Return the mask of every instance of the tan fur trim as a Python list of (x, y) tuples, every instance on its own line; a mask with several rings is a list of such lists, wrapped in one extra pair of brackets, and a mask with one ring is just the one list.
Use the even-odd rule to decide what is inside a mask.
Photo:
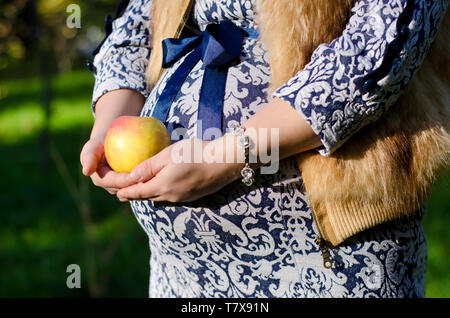
[(258, 0), (257, 5), (257, 20), (260, 30), (261, 38), (267, 47), (272, 74), (272, 81), (268, 95), (292, 77), (307, 64), (315, 48), (322, 43), (328, 43), (341, 34), (349, 16), (355, 0), (276, 0)]
[(153, 0), (151, 18), (152, 16), (152, 23), (151, 27), (152, 31), (152, 50), (150, 60), (147, 69), (147, 87), (151, 90), (161, 75), (162, 53), (162, 41), (167, 38), (178, 37), (182, 26), (184, 26), (183, 16), (187, 12), (189, 7), (193, 4), (193, 0)]

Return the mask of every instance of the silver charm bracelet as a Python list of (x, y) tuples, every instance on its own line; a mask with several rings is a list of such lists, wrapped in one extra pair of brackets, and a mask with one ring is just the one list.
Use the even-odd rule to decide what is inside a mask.
[(255, 171), (250, 167), (249, 162), (249, 158), (250, 140), (249, 136), (244, 134), (245, 128), (241, 126), (232, 126), (231, 129), (231, 134), (237, 136), (238, 146), (244, 150), (245, 156), (245, 165), (241, 172), (242, 177), (243, 177), (242, 181), (246, 186), (250, 186), (253, 184), (254, 180)]

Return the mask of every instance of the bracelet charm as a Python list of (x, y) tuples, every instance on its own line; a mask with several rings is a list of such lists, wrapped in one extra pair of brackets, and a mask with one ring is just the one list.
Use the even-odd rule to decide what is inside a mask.
[(239, 147), (243, 149), (245, 154), (245, 165), (241, 172), (242, 178), (243, 176), (242, 182), (247, 186), (253, 185), (255, 172), (249, 165), (249, 156), (250, 140), (249, 136), (244, 134), (245, 130), (243, 126), (232, 126), (231, 129), (231, 134), (237, 136), (238, 136), (238, 143)]
[(241, 170), (241, 174), (243, 177), (242, 181), (245, 185), (250, 186), (253, 184), (254, 180), (253, 175), (254, 177), (254, 170), (250, 168), (248, 163), (246, 163), (244, 168)]

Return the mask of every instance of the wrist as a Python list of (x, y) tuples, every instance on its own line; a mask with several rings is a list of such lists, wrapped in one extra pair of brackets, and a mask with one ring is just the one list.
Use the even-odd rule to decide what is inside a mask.
[(230, 165), (233, 178), (233, 180), (242, 179), (242, 182), (248, 186), (252, 184), (254, 180), (255, 170), (259, 168), (260, 165), (257, 159), (256, 145), (250, 136), (245, 133), (245, 128), (240, 126), (235, 126), (222, 137), (219, 143), (222, 144), (222, 158), (225, 158), (225, 162)]
[(96, 130), (92, 129), (90, 136), (90, 138), (91, 140), (96, 139), (105, 139), (106, 135), (107, 129), (103, 130)]
[(145, 101), (143, 95), (136, 91), (128, 89), (117, 89), (106, 93), (98, 99), (95, 107), (96, 111), (95, 121), (91, 133), (91, 138), (105, 136), (107, 131), (114, 120), (121, 116), (139, 116)]
[[(212, 147), (213, 150), (212, 155), (215, 158), (205, 158), (207, 162), (213, 162), (221, 166), (223, 170), (224, 174), (229, 180), (231, 182), (241, 178), (240, 172), (245, 165), (244, 158), (239, 150), (237, 146), (237, 141), (236, 137), (225, 133), (222, 137), (208, 142), (210, 144), (206, 147)], [(211, 153), (210, 151), (205, 153)]]

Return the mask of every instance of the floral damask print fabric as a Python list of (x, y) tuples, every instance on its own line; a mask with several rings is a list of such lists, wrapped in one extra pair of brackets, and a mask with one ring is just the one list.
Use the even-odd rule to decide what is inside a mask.
[(146, 87), (145, 72), (151, 52), (151, 37), (150, 20), (149, 16), (151, 8), (151, 1), (143, 0), (138, 1), (130, 1), (130, 3), (122, 15), (113, 21), (112, 32), (107, 38), (94, 58), (95, 82), (92, 105), (93, 110), (98, 99), (104, 94), (110, 91), (123, 88), (132, 89), (140, 92), (145, 98), (149, 95)]
[[(151, 253), (149, 297), (424, 297), (427, 246), (420, 218), (388, 223), (357, 235), (329, 252), (334, 266), (330, 269), (324, 267), (322, 253), (315, 240), (319, 235), (298, 168), (293, 157), (281, 161), (279, 171), (270, 175), (257, 175), (255, 182), (249, 189), (238, 180), (214, 194), (188, 204), (158, 204), (151, 201), (134, 201), (131, 205), (138, 222), (148, 235)], [(372, 93), (360, 94), (353, 80), (371, 72), (382, 63), (386, 46), (395, 38), (395, 20), (405, 8), (406, 0), (391, 0), (375, 1), (361, 0), (356, 2), (353, 13), (343, 35), (328, 46), (322, 45), (314, 53), (308, 66), (279, 89), (276, 95), (287, 100), (306, 117), (326, 146), (321, 152), (325, 155), (337, 148), (346, 138), (381, 112), (409, 80), (429, 45), (448, 1), (416, 1), (413, 20), (409, 26), (412, 34), (387, 77), (378, 83), (380, 88)], [(124, 14), (113, 23), (113, 30), (93, 62), (97, 71), (93, 102), (105, 92), (119, 88), (131, 88), (140, 92), (147, 98), (141, 116), (150, 116), (168, 80), (182, 62), (182, 58), (165, 72), (151, 92), (145, 89), (145, 70), (150, 52), (150, 0), (131, 0)], [(270, 67), (265, 46), (259, 39), (245, 38), (239, 63), (229, 68), (223, 106), (223, 130), (233, 124), (242, 124), (268, 102), (267, 89), (270, 82)], [(202, 31), (208, 24), (228, 19), (242, 27), (256, 28), (255, 0), (196, 0), (192, 18)], [(199, 95), (204, 71), (200, 61), (189, 74), (169, 111), (168, 122), (175, 127), (186, 128), (188, 138), (195, 136)]]
[(320, 153), (328, 156), (357, 131), (364, 126), (378, 119), (395, 100), (406, 86), (421, 63), (434, 37), (448, 6), (449, 0), (420, 0), (412, 1), (414, 8), (411, 22), (404, 26), (407, 30), (407, 39), (403, 49), (395, 58), (389, 73), (380, 81), (378, 86), (371, 91), (366, 91), (357, 82), (382, 64), (388, 45), (399, 35), (397, 28), (398, 18), (405, 9), (408, 1), (404, 0), (392, 1), (380, 0), (376, 1), (356, 1), (352, 15), (342, 35), (328, 45), (324, 44), (315, 50), (309, 64), (273, 94), (287, 101), (300, 113), (304, 116), (323, 143)]
[(419, 220), (385, 225), (353, 238), (340, 247), (331, 250), (334, 266), (331, 270), (324, 267), (321, 252), (314, 240), (318, 234), (305, 194), (301, 190), (302, 185), (294, 160), (284, 160), (279, 175), (259, 175), (254, 186), (249, 191), (238, 182), (209, 197), (189, 205), (166, 207), (154, 206), (151, 201), (133, 202), (133, 211), (150, 238), (151, 260), (150, 297), (382, 297), (423, 296), (426, 255), (426, 242)]

